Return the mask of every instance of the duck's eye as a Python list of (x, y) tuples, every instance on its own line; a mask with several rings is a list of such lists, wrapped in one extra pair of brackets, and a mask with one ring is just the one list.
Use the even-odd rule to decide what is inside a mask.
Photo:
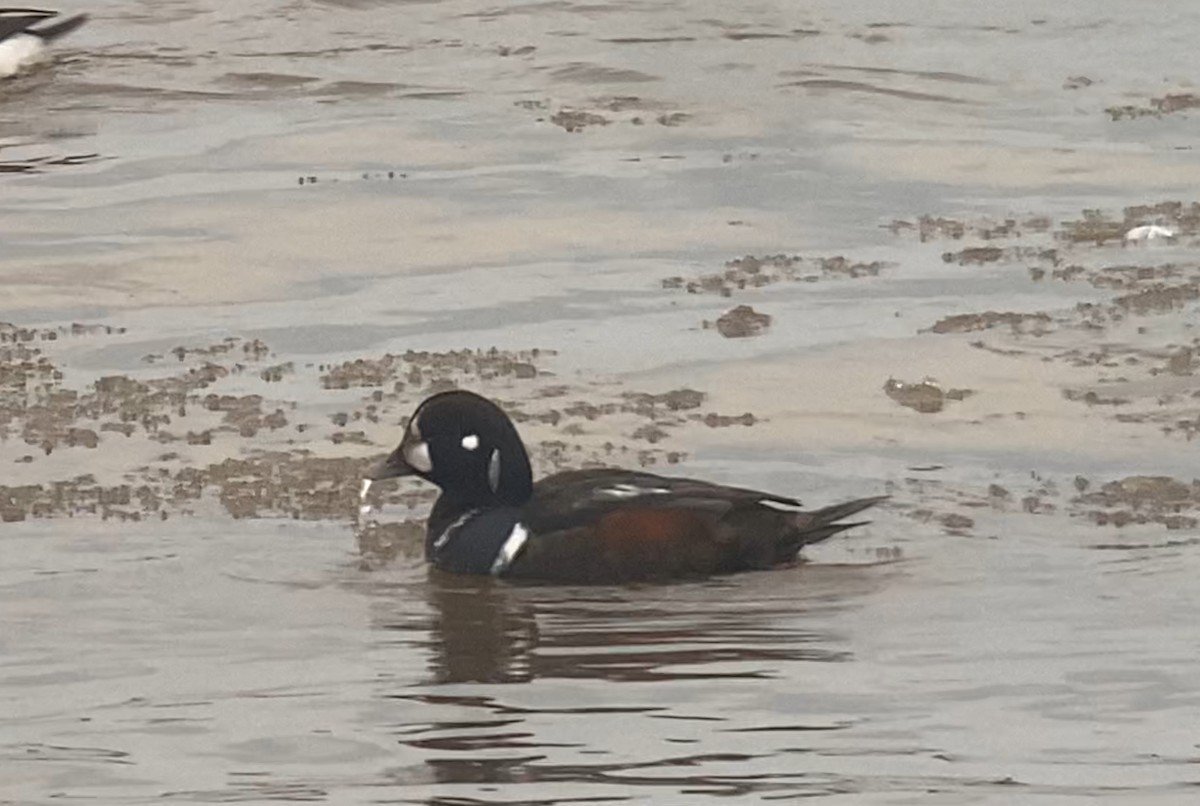
[(467, 450), (472, 451), (476, 450), (480, 444), (479, 436), (475, 434), (468, 434), (462, 437), (461, 442), (462, 447)]
[(428, 473), (432, 471), (433, 465), (429, 449), (428, 443), (422, 441), (413, 443), (405, 447), (403, 452), (405, 460), (412, 468), (422, 473)]

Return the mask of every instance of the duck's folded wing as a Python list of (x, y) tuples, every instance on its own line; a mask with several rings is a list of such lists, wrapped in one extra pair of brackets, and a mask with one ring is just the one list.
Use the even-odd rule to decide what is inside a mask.
[(762, 569), (793, 561), (803, 547), (862, 523), (843, 520), (879, 502), (883, 497), (858, 499), (812, 511), (802, 511), (796, 501), (755, 491), (626, 471), (585, 471), (548, 478), (548, 487), (536, 486), (534, 499), (522, 509), (521, 521), (530, 536), (519, 559), (506, 569), (507, 575), (589, 583), (608, 583), (694, 577), (752, 569)]
[(665, 510), (686, 509), (711, 513), (719, 517), (735, 508), (760, 505), (798, 508), (801, 504), (797, 499), (741, 488), (731, 487), (694, 479), (667, 477), (630, 470), (603, 468), (560, 473), (541, 480), (535, 486), (534, 496), (525, 509), (525, 522), (535, 532), (548, 532), (596, 520), (611, 513), (626, 510)]

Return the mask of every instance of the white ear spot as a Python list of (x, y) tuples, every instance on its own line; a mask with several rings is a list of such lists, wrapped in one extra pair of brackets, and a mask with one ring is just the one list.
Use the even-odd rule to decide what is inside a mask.
[(489, 459), (488, 470), (488, 483), (493, 492), (498, 492), (501, 476), (501, 464), (500, 453), (497, 448), (492, 453)]
[(408, 425), (407, 429), (412, 438), (417, 442), (424, 441), (418, 424), (419, 413), (413, 416)]
[(461, 443), (462, 447), (467, 450), (472, 451), (476, 450), (480, 444), (479, 436), (475, 434), (467, 434), (462, 438)]
[(428, 443), (424, 442), (415, 442), (404, 448), (404, 456), (405, 460), (411, 467), (420, 472), (425, 473), (431, 472), (433, 468), (433, 464), (430, 456)]

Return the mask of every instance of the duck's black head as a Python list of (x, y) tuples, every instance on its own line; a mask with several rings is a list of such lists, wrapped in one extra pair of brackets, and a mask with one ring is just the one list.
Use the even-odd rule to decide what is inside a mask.
[(437, 394), (425, 400), (412, 415), (400, 444), (387, 458), (369, 472), (368, 479), (377, 480), (412, 475), (417, 475), (433, 483), (462, 504), (471, 506), (522, 505), (532, 495), (532, 473), (527, 453), (512, 421), (498, 406), (485, 398), (467, 391), (454, 390)]

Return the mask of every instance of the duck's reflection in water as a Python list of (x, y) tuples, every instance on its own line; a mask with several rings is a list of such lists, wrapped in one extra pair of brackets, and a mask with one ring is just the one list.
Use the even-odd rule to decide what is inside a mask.
[(519, 683), (552, 678), (634, 681), (772, 677), (787, 662), (844, 662), (852, 657), (843, 639), (826, 626), (828, 613), (852, 606), (890, 574), (877, 566), (804, 566), (695, 582), (625, 587), (518, 586), (485, 578), (429, 572), (427, 583), (409, 591), (422, 593), (428, 609), (424, 617), (413, 618), (411, 602), (375, 601), (376, 628), (409, 633), (406, 643), (426, 648), (429, 679), (435, 683)]
[(490, 580), (431, 572), (431, 585), (428, 591), (428, 601), (432, 611), (429, 635), (429, 669), (433, 680), (438, 683), (463, 683), (526, 682), (534, 678), (532, 664), (539, 645), (538, 621), (534, 607), (512, 596), (511, 590)]
[[(854, 607), (892, 575), (883, 567), (811, 566), (680, 584), (628, 587), (515, 586), (489, 579), (431, 573), (409, 593), (422, 592), (424, 602), (377, 601), (377, 624), (394, 647), (397, 630), (407, 633), (401, 644), (426, 650), (424, 679), (405, 682), (392, 677), (379, 694), (389, 705), (389, 727), (403, 747), (420, 754), (420, 762), (389, 770), (392, 782), (404, 786), (433, 783), (459, 785), (576, 783), (605, 799), (615, 793), (610, 785), (695, 788), (721, 795), (792, 787), (790, 762), (780, 767), (777, 744), (847, 726), (843, 717), (829, 712), (764, 714), (759, 704), (739, 712), (731, 702), (792, 695), (820, 668), (854, 661), (848, 641), (831, 626), (839, 612)], [(429, 608), (417, 619), (411, 608), (419, 603)]]

